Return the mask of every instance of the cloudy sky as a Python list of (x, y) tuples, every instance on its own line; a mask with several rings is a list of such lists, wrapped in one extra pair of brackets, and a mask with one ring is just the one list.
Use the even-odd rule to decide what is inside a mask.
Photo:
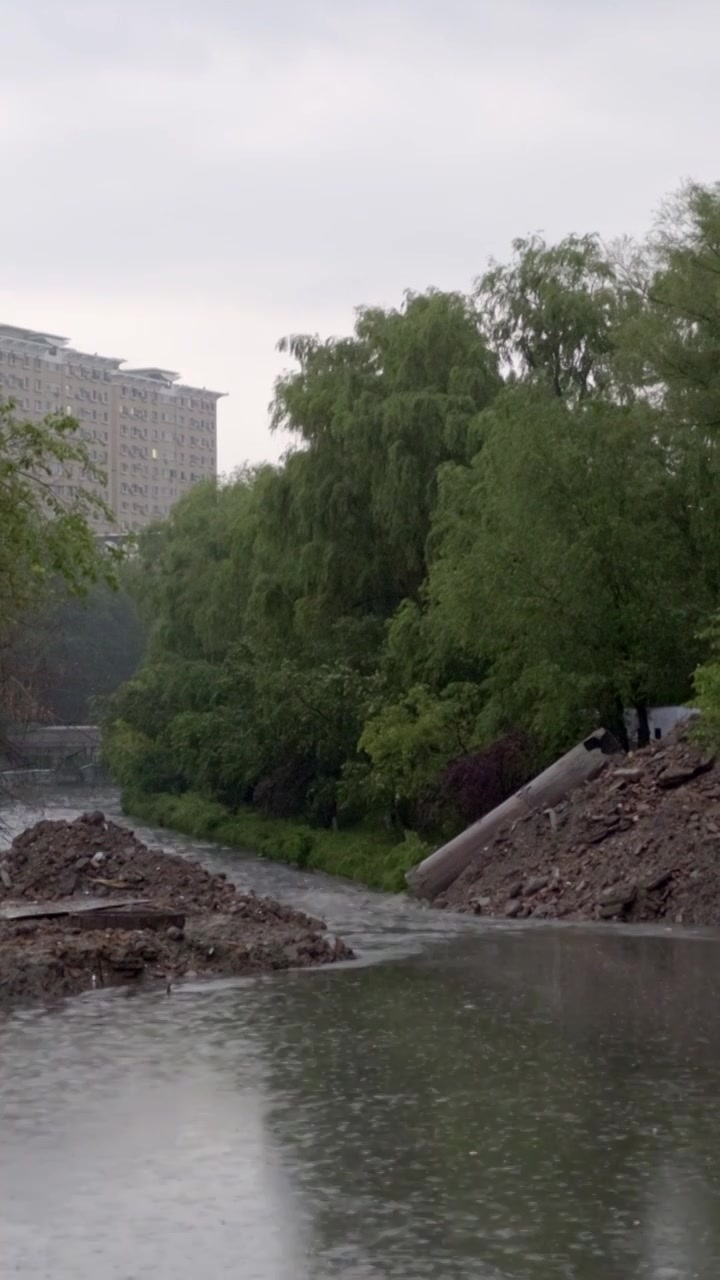
[(686, 178), (717, 178), (719, 4), (712, 0), (251, 0), (1, 0), (0, 146), (3, 159), (1, 321), (60, 332), (81, 348), (180, 370), (185, 380), (230, 393), (220, 406), (220, 469), (280, 454), (284, 443), (268, 433), (267, 405), (283, 359), (274, 347), (289, 332), (346, 333), (358, 304), (398, 305), (404, 288), (468, 288), (490, 255), (503, 256), (513, 236), (540, 229), (553, 238), (574, 229), (642, 233), (662, 197)]

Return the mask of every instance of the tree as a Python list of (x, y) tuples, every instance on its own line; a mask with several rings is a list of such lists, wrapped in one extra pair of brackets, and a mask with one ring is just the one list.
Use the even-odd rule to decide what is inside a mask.
[(554, 751), (583, 733), (599, 718), (622, 734), (622, 709), (634, 705), (643, 723), (650, 702), (684, 698), (693, 664), (694, 636), (708, 603), (700, 565), (694, 563), (686, 537), (672, 517), (675, 482), (654, 412), (646, 405), (622, 408), (596, 400), (574, 408), (543, 391), (513, 387), (488, 416), (485, 447), (471, 468), (445, 471), (437, 520), (442, 546), (429, 578), (432, 603), (460, 644), (474, 643), (493, 663), (487, 681), (486, 729), (489, 735), (513, 725), (523, 725)]
[(59, 582), (69, 595), (81, 595), (90, 585), (101, 582), (114, 583), (117, 556), (100, 548), (89, 522), (94, 514), (107, 514), (101, 499), (79, 485), (69, 502), (58, 497), (52, 486), (53, 478), (70, 464), (79, 465), (90, 484), (99, 478), (73, 419), (63, 415), (51, 415), (39, 422), (28, 422), (16, 416), (12, 402), (0, 402), (0, 715), (5, 721), (32, 716), (36, 701), (33, 685), (37, 667), (25, 657), (18, 661), (18, 634), (27, 616), (42, 605)]
[(77, 422), (66, 415), (51, 415), (37, 423), (16, 418), (12, 402), (0, 402), (0, 507), (2, 526), (0, 545), (0, 631), (7, 632), (27, 609), (34, 605), (54, 579), (61, 578), (70, 592), (79, 593), (91, 582), (111, 577), (111, 558), (100, 553), (90, 523), (91, 517), (105, 510), (101, 500), (88, 490), (77, 487), (70, 502), (58, 497), (52, 487), (52, 477), (70, 463), (79, 464), (90, 481), (99, 478), (83, 441), (77, 437)]
[(513, 259), (507, 264), (492, 263), (488, 271), (477, 281), (475, 295), (483, 319), (482, 324), (486, 339), (512, 377), (544, 385), (555, 397), (581, 400), (605, 392), (612, 380), (612, 360), (620, 324), (628, 307), (632, 305), (633, 294), (620, 288), (613, 267), (597, 235), (571, 236), (550, 247), (540, 235), (513, 241)]

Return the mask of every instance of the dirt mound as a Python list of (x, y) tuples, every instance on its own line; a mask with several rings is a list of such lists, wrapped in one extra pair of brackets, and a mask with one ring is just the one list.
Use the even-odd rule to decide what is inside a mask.
[(101, 812), (82, 815), (72, 822), (43, 820), (17, 837), (0, 864), (6, 872), (0, 884), (0, 897), (24, 897), (37, 901), (52, 901), (82, 892), (105, 897), (131, 891), (161, 902), (181, 903), (195, 911), (219, 909), (238, 895), (223, 877), (211, 874), (198, 864), (160, 849), (147, 848), (129, 829), (107, 820)]
[(720, 770), (713, 757), (680, 736), (620, 759), (611, 758), (599, 778), (579, 789), (555, 809), (531, 814), (500, 831), (473, 863), (433, 905), (476, 914), (513, 918), (618, 919), (649, 922), (659, 920), (690, 925), (720, 925)]
[(102, 813), (91, 813), (72, 821), (42, 821), (18, 836), (8, 850), (0, 854), (0, 1001), (73, 993), (92, 986), (114, 985), (149, 976), (163, 979), (168, 984), (187, 974), (235, 974), (325, 963), (352, 956), (343, 942), (327, 937), (324, 924), (271, 899), (240, 892), (221, 874), (213, 874), (195, 862), (143, 844), (129, 829), (108, 821)]

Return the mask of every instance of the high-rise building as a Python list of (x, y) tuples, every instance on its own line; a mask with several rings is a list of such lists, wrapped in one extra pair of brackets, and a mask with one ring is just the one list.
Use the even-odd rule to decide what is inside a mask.
[(18, 415), (35, 420), (57, 410), (75, 417), (91, 458), (104, 480), (92, 482), (75, 463), (56, 468), (51, 484), (58, 497), (69, 500), (78, 486), (95, 492), (112, 512), (114, 522), (98, 516), (93, 522), (100, 534), (132, 532), (166, 516), (175, 502), (198, 481), (216, 475), (217, 402), (223, 394), (179, 383), (179, 375), (157, 368), (124, 369), (120, 359), (82, 353), (68, 346), (68, 339), (0, 323), (0, 395), (15, 402)]

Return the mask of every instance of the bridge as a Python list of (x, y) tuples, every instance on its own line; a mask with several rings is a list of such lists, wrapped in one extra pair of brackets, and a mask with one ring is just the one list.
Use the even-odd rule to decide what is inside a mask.
[(49, 771), (59, 782), (83, 781), (101, 765), (101, 731), (97, 725), (30, 725), (13, 727), (6, 732), (0, 732), (0, 773), (12, 773), (33, 770)]

